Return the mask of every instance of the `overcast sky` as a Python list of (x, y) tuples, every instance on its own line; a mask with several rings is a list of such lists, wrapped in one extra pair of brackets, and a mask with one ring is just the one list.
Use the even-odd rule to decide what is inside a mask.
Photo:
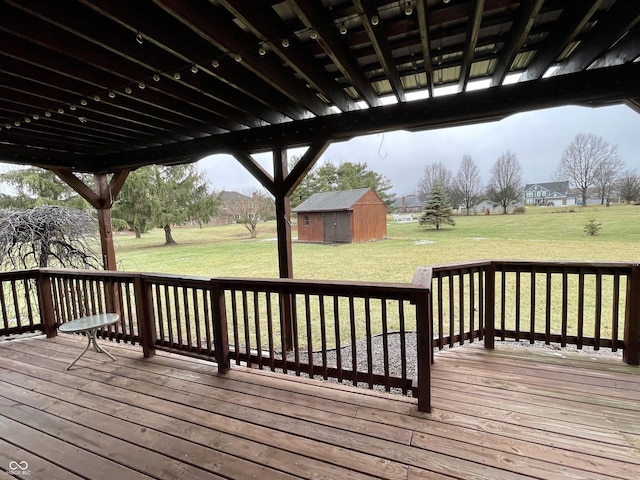
[[(359, 137), (347, 142), (334, 143), (325, 152), (317, 163), (328, 161), (337, 164), (341, 162), (366, 163), (368, 168), (385, 176), (393, 185), (393, 192), (398, 196), (415, 192), (417, 182), (427, 164), (442, 161), (455, 175), (463, 155), (469, 154), (478, 166), (485, 181), (490, 177), (490, 168), (502, 153), (509, 150), (515, 153), (523, 169), (525, 183), (553, 181), (553, 173), (557, 168), (564, 149), (578, 133), (592, 133), (600, 136), (613, 145), (617, 145), (619, 154), (628, 169), (636, 169), (640, 174), (640, 115), (626, 106), (615, 106), (602, 108), (564, 107), (517, 114), (498, 122), (412, 133), (401, 131)], [(226, 155), (213, 155), (198, 162), (199, 167), (206, 171), (212, 186), (217, 191), (223, 190), (248, 191), (261, 186), (233, 157)], [(271, 155), (264, 154), (255, 157), (267, 171), (272, 172)], [(301, 154), (304, 150), (291, 150), (288, 157)]]

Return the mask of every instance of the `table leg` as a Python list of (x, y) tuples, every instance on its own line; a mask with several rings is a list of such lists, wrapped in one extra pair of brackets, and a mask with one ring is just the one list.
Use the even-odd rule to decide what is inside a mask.
[(104, 348), (97, 344), (96, 339), (96, 337), (97, 329), (92, 331), (91, 340), (97, 352), (101, 353), (105, 353), (108, 356), (114, 361), (117, 359), (107, 351)]
[(66, 370), (69, 370), (87, 351), (92, 344), (98, 353), (104, 353), (108, 355), (111, 359), (115, 361), (117, 359), (103, 348), (98, 345), (96, 341), (96, 334), (98, 329), (93, 329), (87, 330), (87, 344), (84, 350), (67, 366)]

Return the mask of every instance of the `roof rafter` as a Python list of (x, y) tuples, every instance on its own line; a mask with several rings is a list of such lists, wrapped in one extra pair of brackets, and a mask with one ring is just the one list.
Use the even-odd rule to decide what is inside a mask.
[(389, 43), (388, 39), (380, 25), (374, 25), (372, 20), (374, 16), (378, 16), (378, 12), (374, 2), (371, 0), (353, 0), (357, 10), (363, 17), (362, 24), (370, 40), (380, 62), (394, 94), (399, 102), (404, 102), (406, 99), (403, 85), (399, 75)]
[[(285, 0), (288, 4), (304, 23), (307, 28), (316, 29), (317, 40), (325, 52), (358, 92), (369, 106), (377, 106), (381, 104), (379, 98), (367, 79), (363, 74), (355, 58), (344, 45), (344, 41), (339, 35), (337, 30), (333, 25), (333, 21), (316, 2), (310, 2), (306, 0)], [(318, 26), (325, 26), (319, 30)]]
[(601, 5), (604, 0), (582, 0), (577, 2), (571, 2), (563, 11), (560, 18), (546, 39), (542, 47), (537, 51), (533, 60), (522, 77), (526, 80), (540, 79), (565, 48), (582, 30), (586, 24)]

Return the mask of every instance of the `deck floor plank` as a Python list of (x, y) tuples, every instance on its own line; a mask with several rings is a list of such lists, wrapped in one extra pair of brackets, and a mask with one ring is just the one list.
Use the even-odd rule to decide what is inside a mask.
[(485, 480), (546, 479), (640, 479), (640, 371), (615, 359), (561, 353), (555, 355), (540, 349), (500, 346), (494, 351), (485, 351), (479, 343), (437, 353), (433, 371), (433, 413), (417, 412), (415, 399), (359, 389), (344, 385), (234, 366), (222, 376), (211, 362), (160, 352), (150, 359), (142, 359), (140, 347), (104, 342), (117, 359), (114, 363), (92, 351), (68, 372), (65, 367), (85, 345), (82, 338), (66, 335), (50, 339), (40, 337), (0, 343), (0, 430), (0, 479), (8, 475), (9, 461), (28, 461), (32, 472), (54, 479), (239, 478), (267, 478), (432, 480), (459, 479)]

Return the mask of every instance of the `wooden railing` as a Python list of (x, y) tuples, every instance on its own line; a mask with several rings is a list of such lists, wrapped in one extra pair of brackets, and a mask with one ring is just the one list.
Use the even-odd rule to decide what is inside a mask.
[[(634, 264), (612, 263), (563, 263), (508, 261), (486, 261), (435, 267), (417, 272), (413, 284), (393, 284), (273, 279), (209, 278), (115, 272), (44, 269), (0, 274), (1, 337), (28, 332), (43, 331), (49, 336), (55, 335), (57, 325), (87, 314), (117, 312), (121, 320), (99, 333), (104, 338), (141, 345), (145, 356), (152, 356), (156, 348), (216, 360), (221, 373), (234, 364), (344, 382), (417, 396), (419, 409), (430, 410), (430, 360), (432, 351), (482, 339), (486, 348), (493, 348), (495, 339), (534, 342), (557, 343), (560, 348), (569, 344), (622, 351), (626, 363), (640, 364), (640, 267)], [(416, 346), (408, 347), (407, 340), (416, 334)], [(417, 373), (409, 368), (417, 363)]]
[[(428, 288), (423, 285), (271, 279), (207, 278), (117, 272), (44, 269), (17, 273), (10, 277), (0, 273), (0, 285), (10, 285), (14, 297), (20, 298), (19, 289), (12, 286), (31, 278), (38, 302), (27, 302), (33, 314), (19, 314), (17, 318), (30, 318), (29, 324), (13, 322), (0, 329), (0, 336), (27, 331), (41, 330), (53, 337), (58, 325), (76, 318), (96, 313), (117, 312), (121, 316), (117, 323), (99, 332), (100, 337), (142, 345), (145, 356), (151, 356), (157, 348), (188, 355), (214, 358), (223, 373), (231, 362), (256, 368), (334, 380), (418, 396), (419, 409), (430, 410), (430, 323), (428, 317)], [(410, 331), (417, 336), (416, 347), (408, 348), (405, 342)], [(417, 362), (417, 372), (409, 369), (407, 359), (413, 357)]]
[(440, 349), (481, 339), (487, 348), (493, 348), (495, 339), (520, 341), (554, 343), (561, 347), (572, 344), (578, 347), (591, 346), (595, 349), (609, 348), (614, 352), (622, 348), (625, 362), (637, 365), (640, 361), (640, 268), (637, 264), (617, 263), (507, 261), (487, 261), (434, 267), (432, 291), (433, 346)]

